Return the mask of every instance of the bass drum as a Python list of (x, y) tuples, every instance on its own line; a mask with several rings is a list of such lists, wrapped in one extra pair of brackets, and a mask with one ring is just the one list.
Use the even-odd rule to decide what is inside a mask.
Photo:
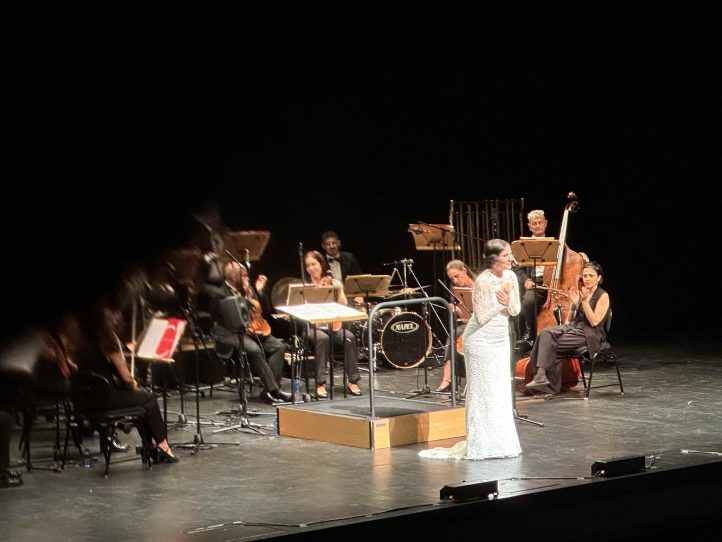
[[(378, 312), (373, 322), (373, 337), (374, 343), (379, 345), (378, 354), (392, 366), (401, 369), (414, 368), (422, 362), (431, 350), (432, 338), (431, 328), (422, 316), (413, 312), (402, 312), (396, 309), (386, 309)], [(362, 330), (362, 346), (368, 349), (368, 332), (365, 324)]]

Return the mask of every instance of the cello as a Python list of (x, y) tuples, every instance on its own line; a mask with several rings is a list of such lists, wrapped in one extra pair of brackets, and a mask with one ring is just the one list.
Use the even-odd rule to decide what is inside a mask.
[(577, 213), (579, 206), (579, 202), (575, 192), (569, 192), (568, 196), (569, 201), (565, 207), (559, 237), (559, 245), (556, 264), (545, 269), (543, 287), (548, 290), (548, 297), (537, 317), (537, 333), (548, 327), (564, 323), (569, 314), (571, 302), (567, 292), (570, 287), (579, 287), (585, 261), (583, 256), (566, 246), (568, 219), (570, 213)]

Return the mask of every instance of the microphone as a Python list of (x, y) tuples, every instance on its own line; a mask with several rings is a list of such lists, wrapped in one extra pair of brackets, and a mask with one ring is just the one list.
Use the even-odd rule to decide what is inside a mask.
[(250, 253), (249, 249), (245, 249), (245, 265), (247, 270), (250, 271)]

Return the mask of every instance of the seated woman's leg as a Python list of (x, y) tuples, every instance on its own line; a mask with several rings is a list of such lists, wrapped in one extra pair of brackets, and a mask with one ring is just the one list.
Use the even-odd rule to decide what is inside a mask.
[(334, 334), (334, 346), (338, 348), (343, 347), (346, 372), (350, 383), (357, 383), (360, 379), (360, 372), (358, 366), (358, 361), (359, 355), (355, 337), (350, 331), (342, 328)]
[(531, 353), (530, 362), (535, 373), (534, 378), (527, 386), (532, 388), (541, 385), (548, 385), (554, 393), (559, 393), (561, 389), (561, 362), (564, 355), (572, 352), (586, 343), (583, 330), (564, 325), (544, 329), (538, 336)]
[(311, 330), (309, 334), (309, 340), (314, 345), (315, 359), (316, 364), (315, 369), (315, 379), (317, 387), (325, 385), (326, 381), (326, 367), (330, 354), (330, 342), (328, 334), (322, 330)]

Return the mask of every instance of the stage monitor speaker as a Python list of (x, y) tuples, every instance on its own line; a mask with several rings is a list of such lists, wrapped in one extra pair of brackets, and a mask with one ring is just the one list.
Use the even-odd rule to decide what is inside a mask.
[(226, 328), (230, 330), (239, 330), (244, 329), (249, 326), (251, 321), (247, 301), (240, 295), (231, 295), (220, 300), (220, 306), (221, 324)]
[(591, 466), (591, 472), (592, 476), (610, 477), (643, 472), (646, 470), (645, 456), (626, 456), (628, 457), (612, 458), (594, 462)]
[(462, 502), (472, 500), (491, 499), (498, 495), (498, 480), (477, 482), (463, 482), (454, 484), (446, 485), (440, 490), (440, 500), (452, 499), (455, 502)]

